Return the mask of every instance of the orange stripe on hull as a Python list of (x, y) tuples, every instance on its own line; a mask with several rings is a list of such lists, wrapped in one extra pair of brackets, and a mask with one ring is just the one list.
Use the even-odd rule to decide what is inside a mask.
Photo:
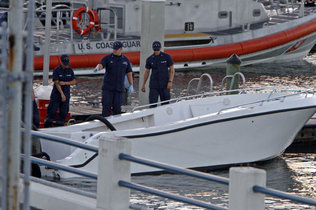
[[(291, 29), (267, 36), (256, 39), (246, 41), (238, 43), (231, 44), (218, 46), (213, 46), (200, 48), (184, 49), (166, 50), (166, 52), (170, 54), (175, 62), (185, 62), (226, 58), (230, 57), (232, 54), (243, 55), (261, 51), (278, 46), (282, 45), (308, 35), (316, 31), (316, 20), (313, 20), (301, 25)], [(71, 68), (82, 68), (95, 67), (106, 54), (88, 54), (86, 55), (70, 55)], [(139, 65), (140, 56), (140, 52), (127, 52), (123, 54), (128, 57), (133, 65)], [(43, 57), (34, 57), (34, 70), (43, 70)], [(50, 69), (54, 68), (60, 64), (59, 56), (50, 56)]]

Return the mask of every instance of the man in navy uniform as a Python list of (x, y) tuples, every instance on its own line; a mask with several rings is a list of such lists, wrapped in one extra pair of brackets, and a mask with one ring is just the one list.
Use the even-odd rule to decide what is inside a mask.
[(123, 94), (125, 89), (124, 84), (124, 79), (126, 74), (129, 84), (128, 90), (131, 94), (133, 91), (133, 83), (132, 70), (130, 62), (128, 58), (122, 54), (123, 46), (120, 41), (115, 41), (113, 44), (113, 53), (103, 57), (99, 64), (98, 64), (94, 70), (96, 72), (101, 69), (105, 68), (106, 72), (105, 71), (102, 89), (102, 116), (106, 117), (110, 115), (111, 107), (113, 110), (113, 115), (120, 114), (121, 112), (121, 107), (123, 98)]
[[(142, 88), (142, 92), (145, 92), (145, 85), (149, 76), (151, 70), (152, 70), (150, 80), (149, 89), (150, 87), (149, 96), (149, 100), (150, 104), (158, 102), (158, 96), (160, 97), (160, 101), (170, 100), (170, 89), (172, 88), (172, 84), (175, 70), (174, 69), (173, 61), (170, 55), (161, 51), (160, 52), (161, 47), (161, 43), (158, 41), (153, 41), (152, 47), (155, 52), (146, 59), (146, 63), (144, 75)], [(158, 105), (153, 105), (150, 107), (155, 107)], [(170, 68), (170, 73), (168, 72)], [(167, 103), (162, 103), (165, 104)]]
[(59, 114), (56, 123), (57, 126), (63, 126), (66, 118), (69, 111), (70, 91), (70, 86), (76, 84), (76, 80), (72, 68), (69, 67), (70, 63), (68, 55), (61, 55), (61, 65), (55, 68), (53, 72), (53, 80), (54, 84), (53, 89), (51, 93), (49, 105), (47, 109), (47, 115), (46, 119), (44, 123), (44, 127), (50, 127), (56, 115), (57, 111), (59, 107)]

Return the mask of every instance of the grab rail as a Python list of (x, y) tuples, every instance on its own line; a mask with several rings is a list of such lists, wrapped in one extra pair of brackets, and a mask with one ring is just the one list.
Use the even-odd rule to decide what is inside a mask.
[[(279, 100), (280, 98), (280, 102), (284, 102), (285, 98), (298, 95), (303, 94), (305, 93), (305, 97), (307, 97), (307, 96), (311, 90), (307, 90), (305, 91), (299, 92), (287, 95), (271, 98), (271, 96), (273, 93), (272, 94), (270, 93), (267, 99), (257, 101), (243, 104), (238, 105), (225, 108), (222, 109), (218, 111), (217, 115), (219, 115), (222, 111), (232, 109), (239, 107), (246, 106), (248, 105), (261, 103), (261, 107), (262, 106), (264, 102), (268, 102), (274, 100)], [(312, 94), (316, 93), (314, 92), (316, 91), (312, 90)]]
[(194, 78), (189, 81), (187, 88), (187, 94), (189, 94), (189, 91), (191, 86), (190, 86), (192, 82), (198, 80), (198, 83), (197, 88), (195, 92), (196, 93), (198, 93), (200, 90), (202, 82), (203, 77), (207, 77), (209, 79), (210, 83), (209, 92), (212, 92), (213, 88), (213, 80), (210, 74), (206, 73), (203, 74), (199, 77), (201, 78)]
[(220, 90), (223, 90), (223, 86), (226, 79), (227, 80), (229, 78), (233, 79), (231, 81), (231, 83), (229, 89), (230, 90), (232, 90), (235, 80), (236, 75), (237, 76), (240, 76), (242, 79), (243, 88), (242, 89), (246, 88), (245, 87), (245, 79), (244, 75), (240, 72), (237, 72), (232, 75), (228, 75), (223, 78), (221, 84)]
[[(241, 94), (244, 93), (248, 91), (256, 91), (265, 90), (273, 88), (273, 90), (271, 91), (269, 96), (265, 100), (261, 100), (254, 102), (242, 104), (236, 106), (224, 108), (223, 110), (225, 110), (238, 107), (247, 105), (251, 104), (262, 103), (266, 101), (273, 100), (275, 100), (283, 97), (284, 98), (296, 95), (305, 93), (306, 95), (311, 94), (315, 94), (315, 90), (311, 90), (301, 91), (302, 92), (297, 91), (296, 93), (278, 97), (274, 98), (271, 98), (272, 94), (276, 92), (274, 88), (272, 87), (261, 87), (257, 88), (247, 88), (232, 90), (219, 91), (194, 95), (190, 96), (186, 96), (168, 100), (164, 101), (160, 101), (156, 103), (148, 104), (143, 105), (135, 107), (130, 111), (133, 112), (141, 109), (148, 108), (153, 105), (159, 105), (163, 103), (176, 103), (182, 100), (187, 100), (195, 98), (201, 98), (208, 97), (216, 95), (221, 95), (238, 91), (240, 95)], [(218, 111), (221, 112), (222, 110)]]
[(179, 97), (177, 98), (163, 101), (155, 102), (157, 103), (147, 104), (135, 107), (130, 111), (133, 112), (140, 109), (148, 108), (153, 105), (160, 105), (163, 103), (168, 103), (173, 102), (175, 103), (182, 100), (187, 100), (195, 98), (202, 98), (211, 96), (216, 95), (221, 95), (238, 91), (241, 95), (241, 93), (245, 93), (247, 91), (258, 91), (263, 90), (270, 89), (273, 87), (261, 87), (257, 88), (248, 88), (232, 90), (218, 91), (206, 93), (199, 94), (188, 96)]

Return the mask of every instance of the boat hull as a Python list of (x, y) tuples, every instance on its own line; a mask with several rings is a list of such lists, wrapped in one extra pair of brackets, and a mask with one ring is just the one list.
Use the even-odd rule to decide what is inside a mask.
[[(152, 109), (115, 117), (108, 119), (121, 128), (116, 131), (98, 133), (84, 142), (98, 146), (99, 138), (107, 138), (108, 134), (126, 138), (131, 142), (132, 148), (131, 154), (137, 156), (186, 168), (216, 167), (220, 166), (253, 162), (271, 159), (281, 154), (293, 141), (298, 132), (316, 111), (316, 96), (307, 97), (303, 94), (296, 97), (283, 100), (280, 98), (259, 102), (268, 95), (254, 95), (250, 97), (241, 95), (229, 96), (218, 96), (211, 100), (196, 99), (189, 102), (180, 102)], [(93, 158), (95, 153), (76, 149), (73, 153), (57, 162), (92, 172), (97, 173), (98, 158)], [(138, 164), (132, 163), (131, 168), (131, 173), (142, 173), (160, 171), (158, 169)], [(79, 127), (81, 131), (73, 132), (72, 136), (77, 135), (87, 135), (94, 130), (93, 127), (100, 127), (100, 124), (92, 125), (84, 124), (85, 130)], [(54, 174), (65, 179), (74, 175), (60, 171), (48, 172), (49, 177)], [(168, 117), (185, 116), (191, 114), (191, 118), (183, 119), (168, 123)], [(160, 126), (149, 126), (155, 121), (162, 121)], [(129, 122), (124, 129), (120, 123)], [(248, 105), (237, 105), (243, 101)], [(143, 124), (137, 124), (139, 118)], [(133, 129), (128, 126), (139, 126)], [(232, 108), (227, 109), (228, 103)]]
[[(316, 109), (309, 110), (292, 111), (253, 116), (234, 120), (229, 119), (225, 119), (205, 125), (163, 135), (150, 136), (132, 140), (132, 154), (138, 156), (186, 168), (192, 168), (216, 166), (236, 164), (260, 161), (270, 159), (275, 157), (282, 153), (293, 141), (297, 133)], [(131, 169), (133, 173), (156, 171), (157, 169), (137, 164), (132, 164)], [(296, 119), (296, 122), (288, 122), (289, 118)], [(283, 128), (277, 126), (287, 123)]]

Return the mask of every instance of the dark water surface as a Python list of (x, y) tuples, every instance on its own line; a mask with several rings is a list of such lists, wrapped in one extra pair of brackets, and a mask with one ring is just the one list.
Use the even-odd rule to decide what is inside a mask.
[[(269, 161), (250, 165), (262, 169), (267, 170), (267, 186), (275, 189), (292, 193), (301, 196), (309, 198), (316, 199), (316, 148), (312, 149), (308, 149), (314, 153), (285, 153), (279, 157)], [(311, 55), (302, 61), (289, 62), (284, 64), (263, 64), (244, 67), (240, 67), (246, 78), (246, 87), (274, 86), (283, 87), (290, 89), (316, 89), (316, 55)], [(160, 175), (133, 176), (131, 181), (158, 189), (215, 204), (224, 207), (228, 208), (228, 186), (181, 175), (167, 174)], [(72, 106), (84, 105), (89, 101), (101, 100), (101, 88), (103, 79), (100, 75), (96, 77), (84, 77), (78, 78), (78, 84), (72, 88)], [(176, 72), (172, 93), (172, 97), (183, 96), (187, 94), (187, 84), (193, 78), (199, 77), (204, 72), (210, 73), (214, 81), (214, 89), (218, 91), (222, 79), (225, 75), (225, 69), (213, 69), (204, 71), (190, 71)], [(200, 208), (163, 198), (132, 190), (130, 199), (131, 203), (136, 203), (151, 209), (200, 209)], [(291, 202), (287, 200), (266, 196), (266, 209), (316, 209), (310, 206)], [(96, 192), (96, 181), (89, 179), (81, 178), (79, 179), (63, 180), (62, 183), (92, 192)], [(137, 105), (138, 75), (136, 74), (134, 78), (136, 92), (132, 96), (132, 105)], [(228, 177), (228, 168), (220, 170), (210, 171), (208, 173), (221, 176)], [(207, 86), (207, 81), (205, 81), (205, 86)]]

